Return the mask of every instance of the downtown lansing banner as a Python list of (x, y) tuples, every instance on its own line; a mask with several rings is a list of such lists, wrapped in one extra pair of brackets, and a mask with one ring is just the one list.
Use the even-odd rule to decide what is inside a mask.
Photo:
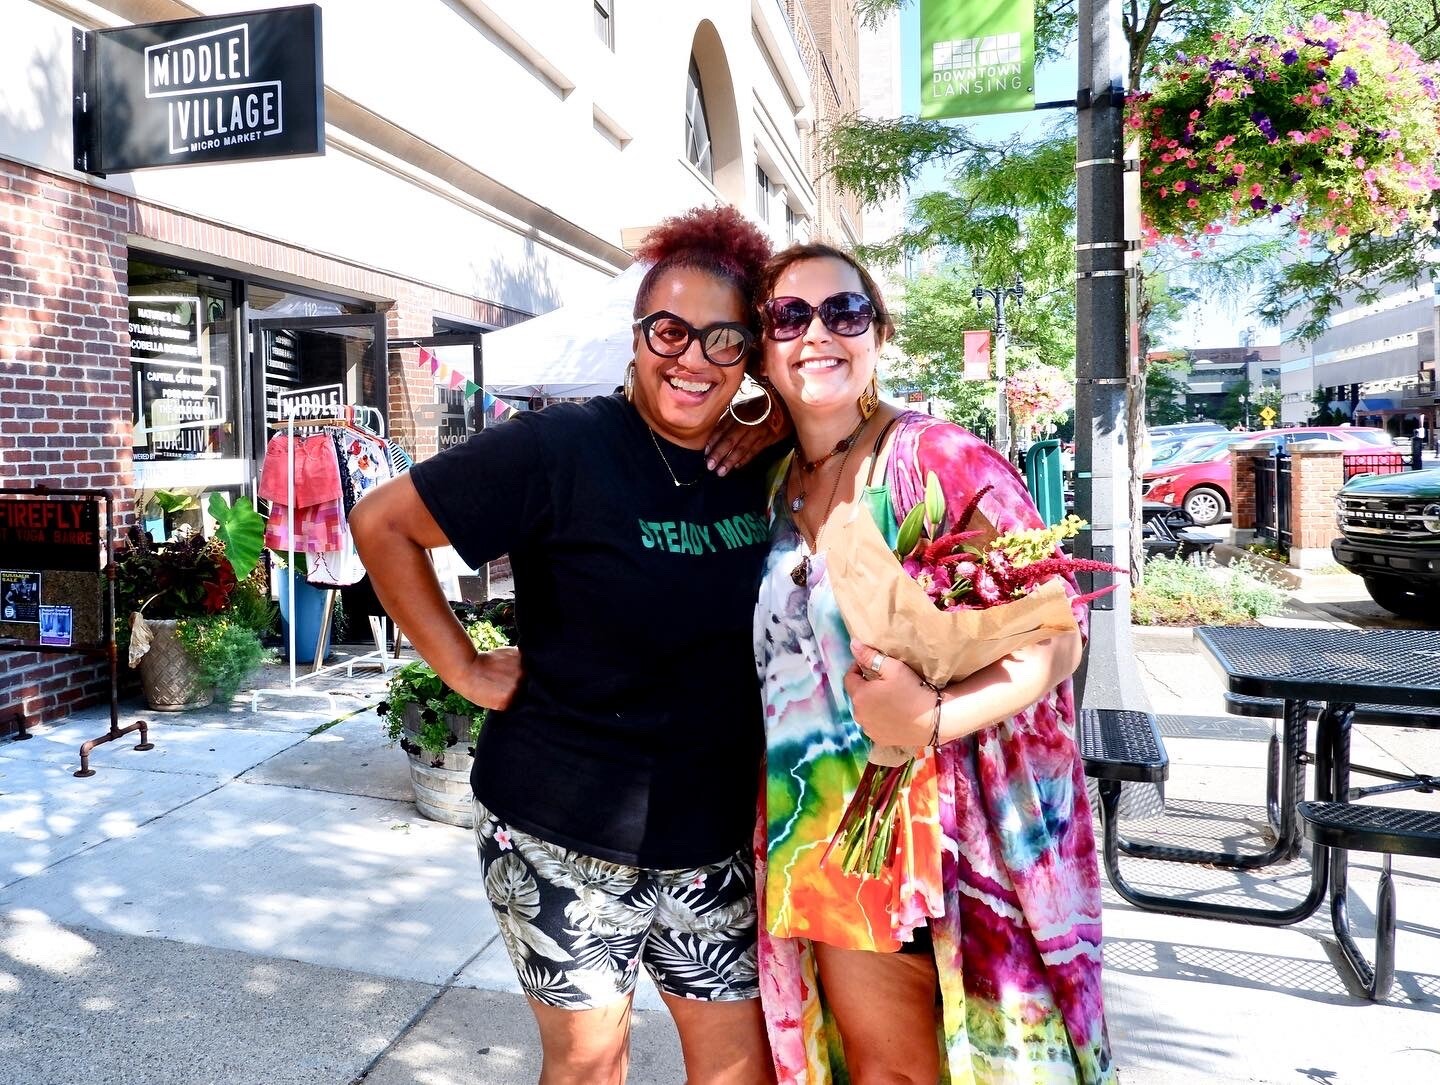
[(927, 120), (1033, 110), (1035, 66), (1034, 0), (996, 0), (988, 5), (967, 0), (922, 0), (920, 14), (921, 117)]

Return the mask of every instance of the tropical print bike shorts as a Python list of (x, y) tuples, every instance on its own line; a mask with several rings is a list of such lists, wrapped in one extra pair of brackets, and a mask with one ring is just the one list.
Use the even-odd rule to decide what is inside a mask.
[(632, 995), (642, 963), (662, 993), (702, 1001), (738, 1001), (758, 997), (754, 860), (748, 846), (727, 861), (691, 869), (653, 870), (612, 863), (584, 855), (508, 827), (477, 801), (474, 824), (485, 887), (506, 947), (525, 993), (540, 1004), (575, 1010), (597, 1008)]

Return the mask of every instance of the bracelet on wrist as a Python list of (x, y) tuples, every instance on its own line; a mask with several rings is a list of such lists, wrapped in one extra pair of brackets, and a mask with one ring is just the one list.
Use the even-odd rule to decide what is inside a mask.
[(923, 684), (935, 693), (935, 703), (933, 711), (931, 733), (925, 746), (938, 748), (945, 687), (926, 682)]

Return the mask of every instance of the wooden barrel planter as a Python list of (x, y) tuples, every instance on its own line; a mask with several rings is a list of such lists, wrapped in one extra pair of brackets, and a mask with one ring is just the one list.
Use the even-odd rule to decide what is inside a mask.
[(470, 749), (471, 718), (449, 713), (445, 717), (454, 741), (439, 758), (419, 745), (420, 707), (412, 703), (405, 706), (401, 744), (408, 757), (412, 784), (419, 813), (431, 820), (465, 828), (473, 828), (473, 810), (470, 777), (473, 759)]

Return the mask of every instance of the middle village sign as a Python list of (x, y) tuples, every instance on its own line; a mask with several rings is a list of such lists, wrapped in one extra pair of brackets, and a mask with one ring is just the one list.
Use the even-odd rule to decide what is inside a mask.
[(76, 34), (75, 63), (75, 166), (82, 171), (99, 174), (151, 167), (318, 154), (324, 153), (323, 88), (320, 7), (313, 5), (139, 25)]

